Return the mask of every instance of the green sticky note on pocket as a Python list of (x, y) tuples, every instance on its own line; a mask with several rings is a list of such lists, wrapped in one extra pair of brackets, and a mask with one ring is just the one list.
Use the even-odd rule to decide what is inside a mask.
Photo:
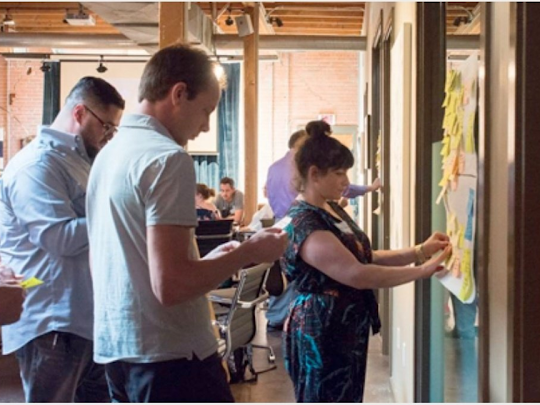
[(28, 279), (21, 282), (21, 284), (22, 288), (26, 289), (41, 285), (41, 284), (45, 283), (42, 281), (35, 277), (32, 277)]

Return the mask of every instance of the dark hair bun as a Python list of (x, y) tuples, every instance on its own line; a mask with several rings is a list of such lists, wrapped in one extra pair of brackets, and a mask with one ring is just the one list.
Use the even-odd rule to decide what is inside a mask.
[(318, 121), (313, 121), (309, 122), (306, 126), (306, 130), (309, 136), (314, 138), (318, 138), (327, 137), (331, 132), (331, 126), (324, 121), (320, 120)]

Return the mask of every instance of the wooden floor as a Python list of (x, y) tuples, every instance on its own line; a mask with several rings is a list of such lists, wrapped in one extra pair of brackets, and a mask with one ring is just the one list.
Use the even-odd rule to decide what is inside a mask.
[[(255, 339), (256, 343), (273, 345), (276, 355), (277, 369), (259, 375), (258, 381), (254, 383), (231, 384), (232, 391), (237, 402), (249, 402), (253, 403), (264, 402), (280, 403), (285, 402), (295, 402), (292, 385), (283, 365), (281, 346), (281, 332), (277, 331), (266, 333), (266, 322), (262, 311), (258, 314), (259, 326), (259, 333)], [(394, 402), (390, 389), (389, 380), (389, 367), (387, 357), (381, 354), (381, 340), (379, 335), (371, 338), (368, 360), (368, 367), (366, 389), (364, 401), (370, 403), (384, 402), (385, 403)], [(0, 356), (0, 402), (25, 402), (18, 373), (18, 366), (14, 356)], [(268, 367), (267, 351), (256, 349), (254, 354), (255, 360), (255, 369), (260, 370)]]

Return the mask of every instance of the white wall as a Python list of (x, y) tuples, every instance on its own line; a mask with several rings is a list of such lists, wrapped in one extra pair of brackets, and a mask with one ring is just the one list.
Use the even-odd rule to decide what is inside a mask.
[[(391, 385), (396, 402), (414, 402), (414, 297), (414, 283), (410, 283), (393, 289), (391, 302), (392, 322), (393, 329), (392, 334), (391, 360), (392, 368)], [(374, 37), (380, 18), (381, 9), (383, 13), (383, 27), (386, 26), (392, 7), (394, 8), (393, 25), (393, 39), (395, 39), (405, 23), (412, 23), (411, 85), (410, 132), (410, 166), (406, 168), (411, 186), (410, 191), (409, 211), (404, 213), (403, 224), (411, 224), (404, 230), (407, 235), (402, 242), (411, 246), (414, 240), (414, 226), (415, 222), (414, 211), (415, 168), (414, 167), (416, 142), (415, 144), (416, 125), (415, 121), (416, 107), (414, 102), (416, 95), (416, 3), (412, 2), (402, 3), (366, 3), (368, 7), (366, 14), (368, 17), (367, 28), (368, 45), (367, 49), (371, 49)], [(369, 50), (366, 54), (366, 77), (368, 83), (371, 79), (371, 55)], [(368, 113), (372, 111), (370, 102)], [(368, 86), (371, 90), (371, 82)]]
[[(103, 62), (108, 70), (103, 73), (96, 72), (97, 62), (72, 62), (64, 61), (61, 65), (60, 95), (61, 99), (61, 104), (63, 105), (67, 96), (76, 83), (83, 77), (88, 76), (92, 76), (101, 78), (107, 81), (114, 86), (126, 101), (126, 105), (124, 113), (135, 113), (138, 105), (138, 90), (140, 79), (144, 70), (145, 62)], [(199, 154), (213, 154), (217, 153), (218, 144), (217, 131), (217, 111), (212, 114), (210, 121), (210, 131), (207, 133), (201, 133), (194, 141), (190, 141), (187, 148), (190, 153)]]
[(508, 391), (508, 382), (510, 378), (508, 371), (510, 350), (508, 350), (508, 265), (508, 213), (510, 208), (508, 202), (509, 181), (508, 176), (508, 101), (507, 97), (509, 90), (508, 85), (509, 73), (510, 3), (492, 3), (492, 24), (497, 23), (492, 29), (491, 75), (488, 79), (491, 87), (491, 97), (488, 101), (491, 108), (491, 133), (486, 134), (487, 140), (486, 145), (491, 156), (490, 174), (489, 183), (493, 185), (490, 189), (490, 217), (496, 220), (489, 232), (489, 261), (488, 265), (489, 315), (490, 328), (489, 333), (489, 360), (489, 398), (490, 402), (507, 402), (512, 400)]

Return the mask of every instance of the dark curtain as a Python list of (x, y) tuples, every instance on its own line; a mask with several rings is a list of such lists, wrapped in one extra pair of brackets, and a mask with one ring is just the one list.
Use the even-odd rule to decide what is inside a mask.
[(197, 183), (203, 183), (217, 191), (219, 190), (219, 171), (218, 156), (206, 155), (195, 155), (192, 156), (194, 163)]
[(239, 144), (239, 130), (238, 123), (239, 119), (240, 75), (240, 64), (226, 64), (222, 65), (227, 76), (227, 87), (222, 91), (222, 95), (217, 109), (218, 117), (217, 123), (218, 145), (219, 156), (207, 155), (192, 155), (194, 163), (196, 175), (196, 181), (207, 185), (217, 191), (219, 190), (219, 180), (224, 176), (230, 177), (237, 181), (238, 174)]
[(50, 125), (56, 117), (60, 109), (60, 69), (61, 71), (60, 63), (56, 62), (45, 62), (46, 65), (50, 66), (50, 70), (44, 73), (44, 91), (43, 104), (42, 125)]
[(225, 177), (229, 177), (238, 182), (239, 142), (239, 112), (240, 80), (241, 66), (238, 62), (234, 64), (224, 64), (222, 65), (227, 76), (227, 88), (222, 92), (222, 96), (218, 108), (218, 125), (219, 147), (219, 178)]

